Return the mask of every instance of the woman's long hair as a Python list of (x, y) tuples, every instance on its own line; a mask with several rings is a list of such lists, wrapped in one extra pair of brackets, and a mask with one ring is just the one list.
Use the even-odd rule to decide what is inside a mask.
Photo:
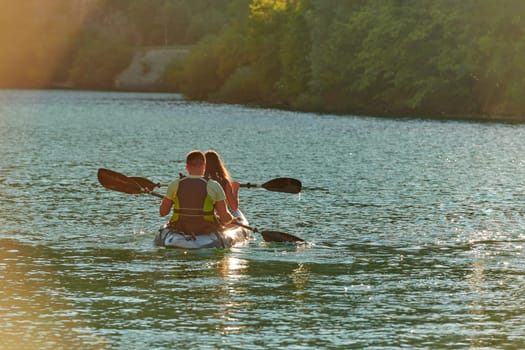
[(226, 188), (226, 183), (231, 181), (231, 177), (223, 162), (221, 158), (217, 152), (212, 150), (210, 150), (205, 152), (206, 164), (205, 177), (216, 181), (220, 183), (223, 188)]

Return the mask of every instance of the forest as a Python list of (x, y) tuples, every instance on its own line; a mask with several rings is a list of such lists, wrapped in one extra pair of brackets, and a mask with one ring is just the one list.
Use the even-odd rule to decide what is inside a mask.
[(447, 118), (478, 118), (525, 121), (525, 2), (521, 0), (252, 0), (26, 0), (22, 2), (0, 0), (3, 10), (0, 14), (0, 88), (49, 88), (53, 82), (67, 82), (66, 86), (82, 89), (113, 90), (115, 76), (129, 64), (134, 51), (141, 47), (165, 47), (186, 45), (192, 48), (185, 61), (173, 63), (165, 74), (166, 86), (169, 91), (180, 92), (190, 99), (253, 105), (314, 112), (387, 116), (413, 116)]

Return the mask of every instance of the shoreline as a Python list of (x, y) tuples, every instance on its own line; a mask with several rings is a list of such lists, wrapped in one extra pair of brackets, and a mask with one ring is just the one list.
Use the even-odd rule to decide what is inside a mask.
[(36, 88), (15, 87), (11, 88), (3, 87), (0, 90), (9, 90), (34, 91), (38, 90), (49, 91), (108, 92), (127, 93), (166, 94), (167, 93), (179, 95), (186, 101), (204, 102), (214, 104), (237, 105), (251, 108), (272, 109), (287, 111), (291, 112), (310, 113), (322, 115), (329, 115), (355, 117), (393, 119), (433, 120), (438, 121), (459, 121), (468, 122), (491, 123), (515, 125), (525, 124), (525, 117), (514, 116), (496, 115), (456, 114), (441, 114), (425, 113), (389, 114), (379, 114), (371, 111), (367, 115), (366, 111), (346, 112), (340, 112), (302, 109), (293, 109), (286, 106), (272, 105), (236, 103), (216, 100), (196, 99), (190, 99), (179, 92), (166, 89), (119, 89), (115, 88), (99, 89), (91, 89), (77, 88), (67, 82), (53, 82), (44, 88)]

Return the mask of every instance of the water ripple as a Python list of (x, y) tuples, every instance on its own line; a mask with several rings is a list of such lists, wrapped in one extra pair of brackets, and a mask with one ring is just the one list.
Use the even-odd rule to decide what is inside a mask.
[[(3, 151), (0, 164), (0, 311), (4, 319), (0, 329), (6, 348), (70, 349), (143, 348), (297, 349), (428, 348), (450, 349), (469, 348), (517, 349), (525, 347), (523, 305), (525, 298), (525, 271), (523, 262), (525, 235), (525, 162), (520, 158), (525, 152), (525, 127), (509, 125), (345, 117), (188, 102), (175, 94), (0, 91), (0, 145)], [(293, 177), (303, 181), (303, 192), (299, 196), (254, 189), (242, 189), (241, 206), (254, 227), (289, 232), (309, 241), (301, 246), (264, 243), (259, 236), (244, 247), (228, 250), (188, 252), (155, 248), (151, 240), (163, 221), (158, 215), (159, 200), (150, 196), (132, 196), (104, 190), (95, 180), (99, 166), (167, 183), (183, 170), (184, 155), (193, 148), (219, 150), (235, 178), (242, 182), (263, 183), (274, 177)]]

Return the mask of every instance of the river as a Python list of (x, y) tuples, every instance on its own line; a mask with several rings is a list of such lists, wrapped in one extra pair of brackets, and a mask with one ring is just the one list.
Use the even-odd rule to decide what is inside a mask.
[[(517, 125), (399, 118), (395, 119), (313, 114), (186, 101), (177, 94), (2, 90), (0, 98), (0, 349), (476, 349), (525, 349), (525, 125)], [(248, 244), (228, 250), (181, 251), (154, 247), (153, 236), (165, 220), (158, 215), (159, 200), (153, 196), (124, 194), (104, 189), (97, 181), (97, 168), (109, 168), (131, 176), (140, 176), (167, 183), (184, 170), (185, 154), (194, 148), (218, 150), (232, 174), (239, 182), (262, 183), (275, 177), (292, 177), (303, 181), (303, 190), (300, 196), (258, 189), (241, 189), (241, 207), (254, 227), (291, 233), (308, 241), (304, 246), (265, 243), (256, 233)]]

